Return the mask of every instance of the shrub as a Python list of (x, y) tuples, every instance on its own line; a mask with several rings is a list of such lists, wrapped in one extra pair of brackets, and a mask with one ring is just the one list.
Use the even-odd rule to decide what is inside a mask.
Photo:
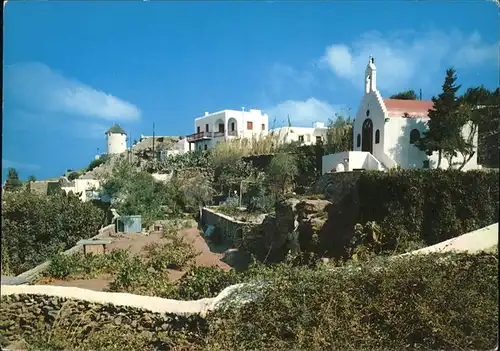
[(58, 254), (53, 257), (48, 268), (44, 273), (45, 276), (61, 279), (66, 279), (71, 278), (75, 279), (84, 278), (93, 278), (102, 274), (113, 274), (119, 270), (123, 264), (129, 260), (129, 253), (125, 250), (114, 250), (109, 253), (103, 255), (85, 254), (82, 252), (71, 254)]
[(234, 271), (224, 272), (221, 268), (215, 267), (195, 267), (189, 271), (181, 278), (177, 284), (177, 291), (169, 297), (184, 300), (195, 300), (204, 298), (215, 297), (225, 288), (231, 285), (239, 283), (241, 281), (241, 277)]
[(249, 212), (266, 213), (273, 212), (276, 201), (276, 197), (272, 194), (271, 194), (265, 178), (261, 179), (259, 177), (255, 181), (248, 184), (244, 197), (246, 198), (247, 205), (247, 209)]
[(458, 347), (466, 349), (491, 349), (497, 345), (498, 321), (497, 257), (485, 254), (477, 255), (458, 254), (454, 255), (427, 255), (382, 262), (373, 269), (374, 263), (350, 266), (337, 270), (294, 268), (282, 269), (279, 275), (274, 275), (273, 283), (265, 286), (256, 299), (237, 308), (221, 309), (209, 316), (210, 331), (206, 337), (208, 349), (260, 350), (265, 349), (349, 350), (360, 349), (454, 349)]
[(286, 193), (287, 188), (291, 186), (293, 181), (297, 175), (299, 171), (297, 165), (297, 159), (295, 155), (288, 153), (280, 153), (274, 156), (268, 168), (268, 174), (270, 182), (274, 188), (276, 192), (281, 193)]
[(101, 156), (97, 159), (92, 160), (87, 167), (86, 171), (91, 171), (97, 167), (105, 163), (110, 159), (109, 155), (104, 154), (106, 155), (99, 155)]
[(12, 274), (19, 274), (50, 258), (57, 253), (68, 249), (75, 245), (80, 240), (96, 234), (104, 220), (104, 212), (89, 202), (81, 202), (77, 196), (71, 194), (67, 195), (58, 194), (45, 196), (27, 192), (21, 193), (7, 193), (3, 195), (2, 217), (2, 244), (8, 252), (8, 264)]
[(80, 178), (81, 172), (76, 171), (72, 171), (68, 176), (68, 180), (71, 181), (72, 181), (78, 178), (79, 176)]
[(171, 242), (160, 244), (155, 242), (147, 245), (145, 249), (148, 265), (158, 271), (162, 271), (168, 269), (180, 269), (188, 265), (193, 263), (197, 254), (190, 245), (179, 239)]
[(401, 170), (387, 173), (379, 172), (370, 172), (362, 174), (359, 180), (359, 196), (360, 210), (358, 222), (376, 221), (386, 235), (404, 241), (418, 242), (422, 240), (429, 246), (480, 228), (498, 222), (499, 189), (498, 180), (498, 173), (492, 173), (477, 171), (462, 172), (455, 170)]
[(126, 261), (118, 271), (114, 279), (109, 285), (108, 290), (114, 292), (126, 292), (141, 295), (164, 297), (171, 295), (174, 287), (168, 278), (168, 275), (166, 271), (155, 271), (150, 269), (138, 256), (134, 256), (131, 260)]

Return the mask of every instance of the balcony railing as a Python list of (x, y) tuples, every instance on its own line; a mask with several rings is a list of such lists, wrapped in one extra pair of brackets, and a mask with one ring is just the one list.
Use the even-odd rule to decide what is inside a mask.
[(223, 132), (201, 132), (197, 133), (186, 136), (188, 142), (193, 142), (199, 140), (206, 140), (214, 138), (223, 137), (224, 137), (225, 133)]

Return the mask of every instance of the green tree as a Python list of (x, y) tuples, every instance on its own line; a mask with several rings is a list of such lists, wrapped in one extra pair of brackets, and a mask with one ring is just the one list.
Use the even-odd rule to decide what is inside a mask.
[(433, 105), (433, 109), (429, 110), (428, 116), (429, 118), (428, 125), (428, 129), (416, 143), (416, 147), (430, 155), (437, 150), (438, 158), (437, 167), (441, 167), (442, 158), (445, 157), (450, 161), (456, 154), (458, 149), (462, 148), (463, 140), (461, 134), (463, 123), (463, 118), (459, 118), (460, 110), (459, 112), (460, 103), (456, 97), (456, 93), (461, 86), (455, 84), (457, 79), (456, 72), (452, 67), (446, 71), (446, 77), (442, 89), (442, 93), (437, 97), (432, 97)]
[(8, 252), (8, 260), (4, 261), (2, 256), (2, 266), (6, 263), (13, 274), (18, 274), (32, 268), (57, 253), (68, 249), (76, 244), (79, 239), (94, 237), (104, 220), (104, 212), (88, 202), (81, 202), (77, 196), (71, 194), (67, 195), (60, 194), (44, 196), (27, 192), (14, 192), (5, 194), (3, 200), (1, 225), (2, 229), (2, 254)]
[(105, 163), (109, 160), (109, 155), (102, 155), (97, 159), (95, 159), (91, 161), (87, 167), (87, 171), (90, 171), (99, 166)]
[(275, 155), (269, 165), (267, 171), (269, 179), (274, 188), (277, 193), (282, 192), (280, 193), (284, 194), (289, 186), (291, 186), (295, 178), (298, 174), (299, 170), (298, 169), (296, 156), (294, 154), (281, 152)]
[(460, 151), (469, 160), (474, 154), (474, 148), (470, 147), (471, 142), (477, 133), (478, 135), (478, 162), (487, 166), (494, 167), (498, 167), (498, 150), (499, 143), (498, 143), (500, 119), (500, 92), (498, 88), (496, 91), (491, 91), (482, 86), (468, 89), (459, 100), (461, 105), (462, 119), (469, 120), (474, 124), (467, 138), (469, 148)]
[(78, 178), (81, 174), (80, 172), (76, 171), (72, 171), (68, 176), (68, 180), (71, 181), (72, 181)]
[(18, 191), (22, 189), (23, 184), (21, 180), (19, 179), (19, 175), (16, 169), (14, 168), (9, 168), (7, 177), (5, 185), (5, 191)]
[(141, 215), (143, 224), (147, 227), (153, 221), (159, 219), (163, 219), (167, 210), (171, 216), (176, 216), (187, 210), (191, 210), (198, 209), (197, 205), (207, 198), (207, 184), (206, 180), (202, 175), (198, 174), (182, 182), (175, 179), (166, 183), (156, 181), (150, 173), (137, 169), (124, 160), (116, 164), (113, 168), (110, 176), (103, 183), (100, 189), (100, 195), (111, 198), (112, 206), (122, 215)]
[(353, 126), (353, 122), (349, 116), (346, 120), (341, 114), (337, 114), (335, 121), (331, 120), (329, 122), (328, 128), (326, 136), (326, 142), (324, 146), (327, 153), (334, 153), (348, 151), (352, 150), (353, 146), (353, 134), (352, 130)]
[(390, 96), (390, 99), (409, 100), (417, 100), (417, 96), (414, 90), (407, 90)]

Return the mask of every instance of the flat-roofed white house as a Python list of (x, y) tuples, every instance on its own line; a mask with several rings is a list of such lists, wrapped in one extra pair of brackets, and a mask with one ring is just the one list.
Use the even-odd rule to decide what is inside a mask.
[[(438, 156), (437, 151), (429, 156), (424, 152), (420, 151), (414, 144), (427, 129), (428, 110), (433, 108), (433, 101), (387, 99), (383, 98), (377, 88), (377, 81), (375, 61), (371, 56), (365, 71), (365, 92), (358, 109), (353, 128), (353, 151), (327, 155), (323, 157), (322, 173), (359, 170), (385, 170), (398, 166), (403, 169), (414, 168), (436, 168)], [(463, 170), (477, 169), (477, 132), (472, 138), (476, 149), (473, 157), (464, 165)], [(464, 126), (462, 133), (467, 140), (472, 130), (472, 123)], [(449, 168), (447, 160), (443, 156), (440, 168)], [(451, 162), (462, 164), (463, 156), (459, 155)]]
[(70, 182), (65, 179), (65, 181), (60, 188), (67, 193), (72, 192), (80, 198), (83, 202), (98, 198), (98, 191), (100, 187), (100, 181), (96, 179), (89, 175), (85, 175)]
[(315, 122), (312, 127), (296, 127), (290, 126), (275, 128), (269, 131), (270, 133), (279, 137), (280, 142), (286, 143), (289, 142), (298, 142), (304, 145), (312, 145), (327, 141), (326, 140), (327, 134), (328, 129), (323, 122)]
[(195, 119), (195, 133), (187, 136), (186, 138), (189, 144), (189, 151), (212, 149), (218, 142), (238, 138), (252, 138), (267, 135), (269, 126), (267, 114), (263, 114), (261, 110), (251, 109), (248, 112), (243, 109), (241, 111), (233, 110), (225, 110), (213, 113), (205, 112), (204, 116)]

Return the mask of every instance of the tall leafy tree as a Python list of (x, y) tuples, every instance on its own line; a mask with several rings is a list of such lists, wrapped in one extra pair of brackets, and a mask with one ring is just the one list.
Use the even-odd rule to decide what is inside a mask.
[(499, 142), (500, 112), (500, 92), (498, 88), (496, 91), (491, 91), (482, 86), (473, 88), (469, 88), (460, 99), (462, 118), (473, 122), (473, 126), (467, 138), (466, 146), (469, 146), (464, 150), (460, 150), (462, 154), (467, 160), (473, 157), (475, 148), (471, 147), (472, 142), (477, 133), (478, 141), (478, 163), (491, 167), (498, 167), (499, 163)]
[(19, 174), (15, 168), (9, 168), (8, 170), (8, 174), (5, 185), (5, 190), (8, 191), (16, 191), (21, 190), (22, 186), (23, 186), (22, 182), (19, 178)]
[(353, 123), (350, 117), (346, 118), (339, 114), (336, 117), (335, 121), (331, 120), (329, 122), (328, 128), (326, 136), (325, 151), (328, 153), (334, 153), (348, 151), (352, 150), (353, 144), (353, 132), (352, 134)]
[(424, 133), (422, 137), (416, 144), (419, 149), (430, 155), (434, 152), (438, 151), (438, 158), (437, 167), (441, 167), (442, 158), (446, 157), (451, 164), (452, 157), (457, 155), (456, 150), (462, 147), (463, 139), (461, 133), (464, 120), (459, 118), (460, 103), (457, 98), (456, 94), (461, 86), (456, 84), (457, 77), (455, 69), (451, 68), (446, 71), (446, 77), (442, 87), (442, 93), (437, 97), (432, 97), (433, 107), (429, 112), (428, 130)]

